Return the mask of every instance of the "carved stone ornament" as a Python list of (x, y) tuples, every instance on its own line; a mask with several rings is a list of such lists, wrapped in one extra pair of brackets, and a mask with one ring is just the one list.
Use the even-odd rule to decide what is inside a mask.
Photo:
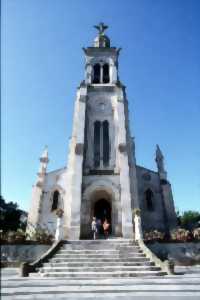
[(138, 208), (134, 208), (132, 211), (133, 215), (136, 216), (134, 215), (140, 216), (141, 214), (141, 210)]
[(40, 188), (44, 187), (43, 186), (43, 182), (39, 181), (37, 181), (36, 186)]
[(56, 211), (56, 215), (60, 218), (63, 216), (64, 212), (61, 208), (58, 208)]
[(75, 147), (75, 153), (78, 155), (83, 155), (83, 151), (84, 147), (83, 143), (77, 143)]
[(142, 178), (146, 181), (150, 181), (151, 179), (151, 175), (148, 173), (144, 173), (142, 176)]
[(124, 102), (124, 101), (123, 97), (118, 97), (118, 102)]
[(79, 99), (79, 101), (85, 103), (87, 99), (87, 96), (85, 96), (81, 95)]
[(126, 153), (127, 151), (127, 147), (125, 143), (120, 143), (118, 147), (120, 152), (122, 153)]

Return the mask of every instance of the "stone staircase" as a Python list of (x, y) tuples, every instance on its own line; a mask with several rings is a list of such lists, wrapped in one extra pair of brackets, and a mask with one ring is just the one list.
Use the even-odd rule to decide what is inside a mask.
[[(44, 264), (43, 267), (38, 270), (39, 272), (37, 276), (39, 275), (43, 277), (56, 277), (70, 279), (70, 278), (85, 279), (89, 279), (121, 277), (159, 276), (167, 274), (163, 271), (147, 258), (145, 257), (137, 243), (129, 240), (114, 240), (100, 240), (92, 241), (88, 240), (80, 241), (71, 241), (64, 243), (62, 247), (53, 257), (49, 262)], [(29, 275), (35, 277), (35, 272)]]
[(3, 274), (1, 285), (1, 299), (6, 300), (12, 300), (55, 299), (62, 300), (66, 299), (75, 300), (81, 299), (88, 300), (96, 299), (101, 300), (105, 298), (109, 300), (149, 299), (158, 299), (173, 296), (173, 299), (191, 299), (193, 300), (200, 299), (200, 274), (184, 276), (167, 275), (144, 255), (137, 243), (129, 240), (98, 240), (96, 241), (72, 241), (64, 242), (62, 246), (51, 259), (38, 269), (38, 273), (33, 273), (28, 277), (11, 276), (8, 272), (7, 277)]

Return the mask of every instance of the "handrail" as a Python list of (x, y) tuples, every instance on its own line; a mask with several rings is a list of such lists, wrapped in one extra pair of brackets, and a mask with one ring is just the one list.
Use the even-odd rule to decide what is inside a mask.
[(146, 256), (158, 266), (165, 272), (169, 275), (175, 274), (174, 273), (174, 262), (169, 260), (162, 261), (147, 247), (143, 241), (141, 239), (137, 241), (140, 247)]
[(29, 273), (36, 272), (36, 269), (39, 267), (41, 267), (41, 265), (54, 255), (60, 247), (62, 243), (62, 241), (60, 240), (55, 242), (54, 242), (50, 248), (39, 258), (33, 262), (32, 263), (28, 263), (26, 262), (21, 264), (20, 269), (20, 276), (23, 277), (28, 277), (29, 275)]
[(169, 260), (161, 261), (145, 244), (143, 240), (143, 235), (141, 223), (140, 211), (139, 209), (135, 209), (134, 214), (135, 233), (135, 239), (138, 243), (140, 247), (146, 256), (158, 266), (165, 272), (169, 275), (175, 274), (174, 273), (174, 262)]

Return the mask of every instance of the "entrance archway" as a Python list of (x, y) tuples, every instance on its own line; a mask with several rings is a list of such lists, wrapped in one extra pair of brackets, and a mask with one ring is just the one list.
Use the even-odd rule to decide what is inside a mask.
[[(101, 225), (106, 219), (110, 225), (110, 234), (112, 231), (112, 217), (111, 206), (109, 202), (105, 199), (100, 199), (95, 203), (94, 208), (94, 215), (96, 218), (96, 219), (101, 221)], [(103, 231), (101, 227), (101, 232), (99, 233), (103, 233)]]
[(108, 222), (111, 222), (111, 207), (108, 201), (104, 199), (102, 199), (98, 200), (95, 204), (94, 209), (94, 215), (96, 218), (101, 220), (102, 223), (106, 218)]
[(122, 233), (121, 232), (121, 211), (120, 202), (119, 191), (117, 187), (114, 183), (109, 180), (102, 179), (94, 181), (90, 184), (87, 183), (87, 186), (83, 193), (81, 208), (81, 239), (91, 239), (91, 223), (94, 216), (102, 222), (106, 217), (111, 226), (110, 227), (112, 236), (121, 237)]

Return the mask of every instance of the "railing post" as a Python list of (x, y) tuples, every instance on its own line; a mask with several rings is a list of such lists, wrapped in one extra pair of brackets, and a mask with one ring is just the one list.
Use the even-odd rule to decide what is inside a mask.
[(55, 241), (59, 241), (62, 240), (63, 236), (63, 223), (62, 221), (63, 211), (62, 209), (58, 209), (56, 214), (57, 216), (57, 223), (55, 235)]
[(135, 233), (135, 240), (143, 240), (143, 235), (141, 222), (140, 209), (136, 209), (133, 211), (134, 217)]

